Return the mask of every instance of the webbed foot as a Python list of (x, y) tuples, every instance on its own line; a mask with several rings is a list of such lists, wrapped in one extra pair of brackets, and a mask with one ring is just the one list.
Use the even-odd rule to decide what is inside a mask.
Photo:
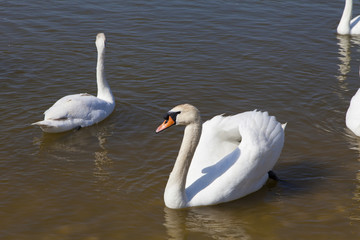
[(275, 171), (274, 173), (271, 169), (268, 173), (270, 179), (272, 179), (276, 181), (280, 181), (280, 179), (275, 173)]

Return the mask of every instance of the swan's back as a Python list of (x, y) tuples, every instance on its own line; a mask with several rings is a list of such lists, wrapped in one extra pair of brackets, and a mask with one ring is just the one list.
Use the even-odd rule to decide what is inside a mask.
[(358, 136), (360, 136), (360, 89), (358, 89), (358, 90), (354, 96), (352, 98), (350, 102), (350, 105), (347, 111), (346, 116), (346, 126), (353, 132)]
[(203, 124), (203, 130), (199, 144), (196, 150), (187, 176), (186, 189), (190, 206), (207, 205), (230, 201), (244, 196), (261, 188), (268, 178), (268, 172), (273, 168), (279, 157), (284, 143), (284, 131), (281, 125), (273, 116), (269, 116), (267, 112), (252, 111), (226, 117), (222, 116), (217, 116)]

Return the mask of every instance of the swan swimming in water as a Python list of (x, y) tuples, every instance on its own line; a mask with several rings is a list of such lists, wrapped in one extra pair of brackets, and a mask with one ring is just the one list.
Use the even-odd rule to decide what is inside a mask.
[(360, 34), (360, 15), (352, 19), (352, 13), (353, 1), (351, 0), (345, 0), (345, 5), (342, 16), (337, 28), (337, 33), (343, 35), (356, 35)]
[(97, 59), (96, 75), (97, 79), (97, 97), (86, 93), (70, 95), (64, 97), (60, 99), (44, 113), (44, 120), (31, 124), (34, 125), (38, 125), (45, 132), (53, 133), (64, 132), (75, 128), (86, 127), (102, 121), (111, 114), (115, 106), (115, 101), (113, 95), (105, 77), (104, 68), (104, 63), (106, 39), (104, 33), (97, 34), (95, 43), (96, 45), (98, 54)]
[(176, 209), (188, 207), (213, 205), (234, 200), (240, 198), (258, 190), (263, 186), (269, 177), (268, 172), (272, 170), (280, 155), (284, 144), (284, 132), (285, 124), (281, 125), (273, 116), (269, 116), (267, 112), (253, 111), (246, 112), (231, 116), (218, 115), (202, 124), (200, 114), (197, 108), (189, 104), (184, 104), (173, 107), (164, 117), (165, 121), (157, 128), (156, 134), (174, 125), (185, 125), (183, 140), (176, 160), (165, 189), (164, 200), (167, 207)]

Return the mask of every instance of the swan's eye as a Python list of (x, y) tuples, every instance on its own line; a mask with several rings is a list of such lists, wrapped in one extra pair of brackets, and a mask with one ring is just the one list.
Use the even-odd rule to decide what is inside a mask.
[(173, 120), (175, 123), (176, 121), (177, 115), (181, 112), (179, 111), (177, 112), (172, 112), (168, 113), (168, 117), (169, 119), (169, 115)]
[(180, 111), (176, 112), (170, 112), (166, 113), (163, 117), (166, 121), (166, 124), (169, 119), (170, 116), (173, 120), (174, 121), (176, 122), (176, 119), (177, 115), (181, 112)]
[(169, 114), (167, 112), (163, 117), (163, 119), (168, 120), (169, 118)]

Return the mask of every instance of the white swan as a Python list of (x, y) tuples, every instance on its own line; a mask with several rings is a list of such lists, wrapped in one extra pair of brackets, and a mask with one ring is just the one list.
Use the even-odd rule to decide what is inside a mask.
[(164, 195), (165, 205), (170, 208), (180, 208), (198, 206), (212, 205), (237, 199), (260, 189), (268, 179), (268, 173), (278, 160), (284, 144), (284, 133), (285, 123), (283, 127), (273, 116), (269, 116), (267, 112), (252, 111), (226, 117), (221, 115), (216, 116), (202, 125), (199, 110), (193, 106), (186, 103), (172, 108), (165, 116), (165, 121), (156, 129), (157, 133), (173, 125), (185, 125), (184, 136), (176, 161), (167, 183)]
[(360, 89), (358, 89), (358, 91), (356, 93), (352, 98), (350, 102), (350, 104), (346, 114), (346, 125), (355, 135), (360, 136)]
[(51, 107), (45, 112), (44, 120), (31, 124), (40, 126), (43, 131), (46, 132), (54, 133), (67, 131), (76, 128), (90, 126), (103, 120), (113, 112), (115, 105), (115, 101), (110, 88), (105, 78), (104, 67), (104, 63), (106, 39), (104, 33), (99, 33), (96, 37), (96, 45), (98, 54), (96, 72), (98, 93), (96, 97), (86, 93), (70, 95), (64, 97), (60, 99)]
[(341, 19), (337, 28), (337, 33), (343, 35), (356, 35), (360, 34), (360, 15), (352, 19), (352, 13), (353, 1), (351, 0), (345, 0), (345, 5)]

